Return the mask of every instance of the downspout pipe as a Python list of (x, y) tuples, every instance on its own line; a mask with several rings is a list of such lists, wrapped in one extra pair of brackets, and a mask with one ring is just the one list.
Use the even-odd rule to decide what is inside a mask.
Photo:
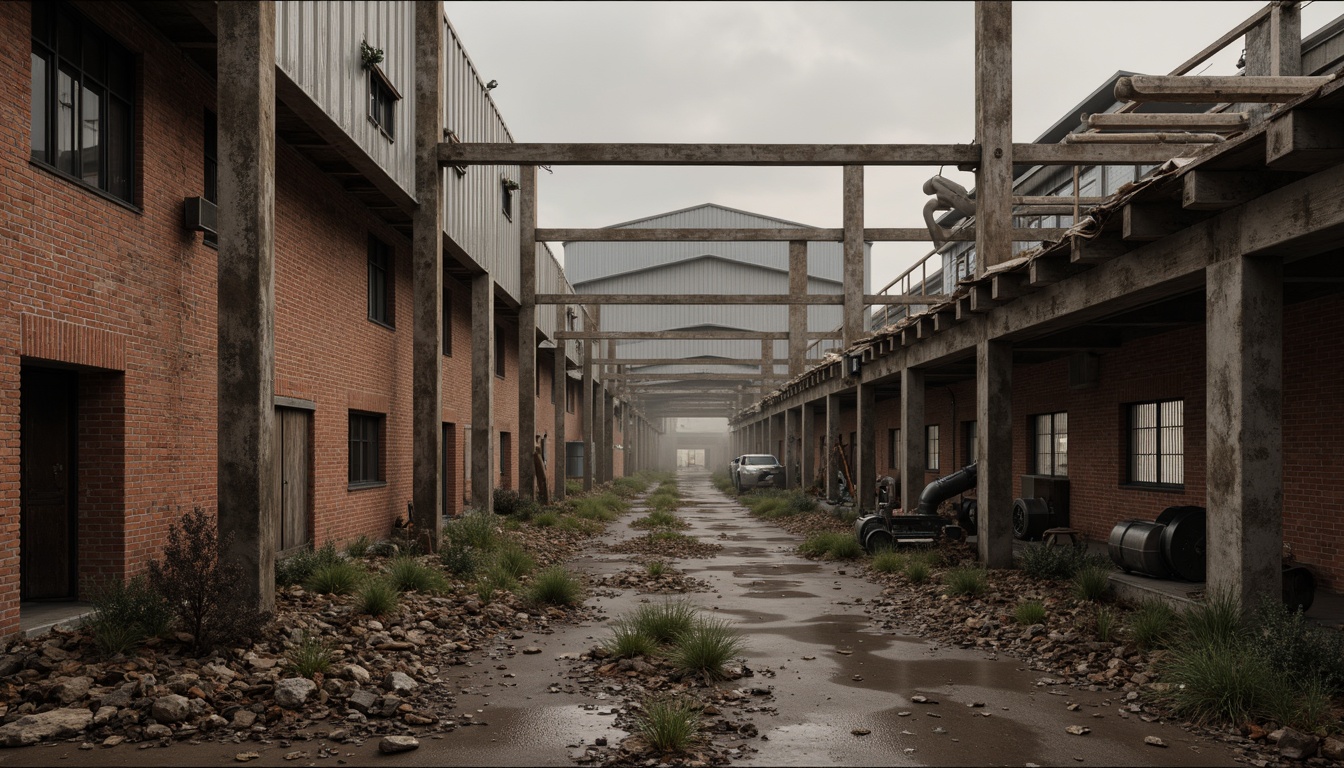
[(949, 475), (939, 478), (926, 486), (921, 493), (917, 510), (917, 514), (924, 515), (936, 515), (938, 505), (946, 499), (974, 488), (977, 481), (977, 465), (973, 463)]

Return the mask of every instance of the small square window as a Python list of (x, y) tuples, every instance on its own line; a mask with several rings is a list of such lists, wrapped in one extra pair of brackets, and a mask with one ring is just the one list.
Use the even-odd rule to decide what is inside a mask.
[(356, 485), (382, 482), (382, 473), (380, 464), (382, 431), (384, 416), (379, 414), (351, 411), (349, 415), (349, 462), (348, 481), (350, 485)]

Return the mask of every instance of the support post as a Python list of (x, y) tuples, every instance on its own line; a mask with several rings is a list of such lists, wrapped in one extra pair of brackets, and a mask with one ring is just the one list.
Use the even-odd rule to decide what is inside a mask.
[(801, 406), (800, 435), (801, 457), (801, 469), (800, 486), (805, 489), (809, 487), (816, 477), (817, 456), (816, 423), (815, 410), (811, 403), (805, 403)]
[(836, 447), (839, 443), (841, 434), (840, 415), (841, 406), (839, 394), (830, 394), (825, 397), (826, 439), (824, 465), (826, 469), (825, 484), (827, 499), (833, 501), (837, 500), (840, 496), (840, 486), (838, 480), (838, 474), (841, 470), (840, 462), (837, 454)]
[(799, 460), (799, 429), (800, 409), (791, 408), (784, 411), (785, 425), (785, 448), (783, 460), (785, 468), (785, 487), (789, 489), (797, 489), (800, 483)]
[[(807, 343), (806, 336), (809, 312), (806, 304), (790, 304), (788, 308), (788, 371), (790, 376), (796, 376), (804, 372)], [(808, 293), (807, 252), (808, 243), (804, 241), (789, 241), (789, 290), (791, 296), (800, 297)]]
[(857, 466), (855, 482), (857, 495), (856, 508), (861, 514), (866, 509), (872, 509), (876, 495), (876, 474), (877, 470), (876, 451), (876, 385), (869, 383), (859, 383), (857, 387), (857, 445), (855, 453)]
[(517, 460), (520, 497), (534, 498), (536, 494), (534, 456), (537, 432), (536, 414), (537, 350), (536, 327), (536, 226), (537, 166), (523, 164), (519, 169), (519, 210), (520, 302), (518, 320), (518, 369), (517, 392), (518, 401)]
[(615, 405), (615, 396), (604, 388), (602, 392), (604, 412), (603, 420), (604, 424), (604, 437), (602, 475), (602, 482), (610, 482), (614, 479)]
[(217, 264), (217, 524), (220, 537), (230, 542), (223, 556), (242, 569), (242, 581), (236, 586), (265, 613), (275, 609), (274, 566), (279, 505), (275, 491), (274, 320), (275, 131), (274, 127), (276, 10), (272, 3), (251, 1), (221, 4), (216, 12), (219, 35), (218, 60), (220, 243)]
[(976, 112), (976, 143), (980, 146), (981, 158), (976, 174), (976, 275), (983, 276), (987, 268), (1012, 259), (1012, 227), (1011, 208), (1012, 186), (1012, 4), (1006, 0), (977, 0), (974, 11), (976, 52), (975, 75)]
[(977, 456), (978, 549), (981, 564), (988, 568), (1007, 568), (1012, 566), (1012, 514), (1013, 494), (1012, 471), (1012, 412), (1011, 403), (1012, 351), (1010, 342), (988, 340), (977, 343), (977, 419), (978, 423)]
[(579, 400), (582, 411), (582, 439), (584, 446), (583, 479), (583, 489), (589, 492), (594, 488), (596, 452), (596, 427), (600, 419), (595, 419), (594, 404), (595, 400), (594, 385), (594, 372), (595, 342), (591, 340), (584, 340), (582, 391)]
[(846, 348), (855, 343), (864, 333), (863, 312), (863, 297), (865, 290), (863, 225), (864, 168), (860, 165), (846, 165), (843, 169), (843, 297), (842, 346)]
[(925, 375), (922, 369), (906, 368), (901, 371), (901, 456), (900, 460), (902, 505), (907, 514), (917, 509), (920, 496), (925, 485)]
[[(569, 344), (567, 341), (556, 341), (553, 360), (552, 391), (554, 406), (553, 447), (552, 451), (553, 499), (558, 502), (564, 500), (567, 475), (567, 449), (566, 418), (568, 403), (568, 377), (566, 356)], [(566, 305), (555, 305), (555, 327), (557, 331), (566, 328)]]
[(443, 209), (442, 172), (437, 157), (438, 144), (442, 141), (442, 110), (443, 76), (440, 64), (444, 43), (443, 8), (436, 0), (417, 0), (415, 7), (415, 105), (415, 175), (418, 204), (412, 218), (412, 278), (414, 298), (412, 419), (413, 431), (412, 523), (417, 531), (429, 533), (431, 547), (436, 550), (442, 529), (443, 491), (439, 480), (442, 469), (442, 344), (443, 318), (442, 213)]
[(1282, 261), (1278, 258), (1234, 257), (1209, 266), (1206, 271), (1206, 395), (1208, 546), (1208, 585), (1231, 594), (1247, 610), (1261, 598), (1278, 599), (1281, 593), (1283, 470), (1282, 430), (1283, 356)]
[(473, 275), (471, 287), (472, 313), (472, 388), (471, 465), (472, 505), (477, 511), (493, 511), (494, 465), (494, 449), (497, 439), (494, 428), (494, 280), (489, 272)]

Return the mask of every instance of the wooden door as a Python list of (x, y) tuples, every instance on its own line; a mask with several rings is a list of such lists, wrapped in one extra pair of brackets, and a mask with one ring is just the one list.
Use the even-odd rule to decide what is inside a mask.
[(75, 413), (76, 377), (71, 372), (24, 367), (21, 377), (21, 599), (56, 599), (73, 597), (75, 593), (76, 520)]
[(278, 552), (284, 552), (309, 544), (310, 536), (308, 523), (309, 511), (310, 422), (312, 417), (309, 411), (291, 408), (277, 408), (274, 437), (278, 500), (280, 513), (277, 517), (276, 546)]

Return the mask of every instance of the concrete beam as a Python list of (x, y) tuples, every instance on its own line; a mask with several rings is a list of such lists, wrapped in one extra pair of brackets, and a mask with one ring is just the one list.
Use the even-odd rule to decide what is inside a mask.
[(419, 106), (415, 113), (415, 175), (417, 200), (423, 201), (412, 213), (412, 283), (414, 299), (412, 406), (413, 434), (412, 521), (417, 531), (429, 533), (431, 548), (437, 549), (442, 528), (442, 430), (443, 234), (442, 213), (443, 209), (442, 170), (437, 161), (437, 144), (444, 137), (441, 124), (443, 83), (441, 60), (444, 43), (443, 8), (437, 0), (417, 0), (415, 7), (415, 103)]
[(1262, 598), (1279, 599), (1281, 586), (1283, 471), (1282, 431), (1283, 353), (1282, 262), (1274, 258), (1234, 257), (1212, 265), (1206, 270), (1206, 384), (1208, 550), (1208, 582), (1211, 589), (1228, 591), (1247, 610)]
[(273, 4), (249, 0), (220, 5), (217, 11), (218, 46), (219, 248), (217, 270), (217, 523), (221, 540), (228, 543), (221, 555), (242, 570), (242, 581), (236, 586), (265, 613), (275, 609), (274, 563), (280, 510), (276, 492), (274, 377), (275, 93), (276, 10)]
[(978, 546), (980, 563), (987, 568), (1009, 568), (1012, 564), (1013, 447), (1012, 440), (1012, 349), (1009, 343), (998, 341), (983, 341), (976, 347), (977, 369), (977, 462)]
[(523, 498), (536, 498), (536, 477), (534, 459), (538, 431), (536, 420), (537, 335), (536, 300), (537, 274), (537, 243), (535, 239), (537, 216), (537, 168), (533, 166), (519, 166), (519, 206), (518, 211), (520, 231), (519, 244), (520, 283), (518, 321), (518, 378), (517, 382), (518, 420), (516, 441), (519, 493)]
[[(804, 370), (807, 344), (805, 336), (807, 330), (808, 308), (801, 305), (790, 305), (788, 315), (788, 370), (790, 375), (799, 375)], [(789, 241), (789, 285), (790, 295), (795, 297), (805, 295), (808, 289), (808, 272), (807, 243), (803, 241)]]
[[(537, 230), (537, 241), (549, 242), (790, 242), (799, 240), (809, 242), (843, 242), (844, 229), (826, 228), (735, 229), (725, 228), (649, 228), (621, 229), (550, 228)], [(863, 228), (864, 242), (933, 242), (926, 227), (914, 228)], [(1015, 241), (1060, 240), (1068, 230), (1062, 228), (1014, 228), (1011, 235)], [(946, 239), (953, 242), (974, 242), (975, 226), (961, 228), (949, 234)], [(1050, 198), (1014, 197), (1015, 204), (1040, 206), (1044, 203), (1018, 203), (1017, 200), (1043, 200), (1067, 201), (1071, 212), (1072, 198), (1054, 197)], [(1097, 201), (1105, 198), (1082, 198)]]
[(471, 335), (472, 383), (471, 468), (471, 496), (473, 509), (489, 512), (493, 510), (494, 468), (494, 446), (497, 440), (494, 424), (494, 394), (495, 382), (494, 359), (494, 281), (491, 273), (480, 273), (471, 278)]
[(844, 236), (843, 247), (843, 278), (842, 345), (848, 347), (864, 334), (864, 310), (862, 300), (866, 285), (864, 265), (864, 243), (862, 239), (864, 187), (864, 168), (860, 165), (846, 165), (843, 169), (842, 183)]

